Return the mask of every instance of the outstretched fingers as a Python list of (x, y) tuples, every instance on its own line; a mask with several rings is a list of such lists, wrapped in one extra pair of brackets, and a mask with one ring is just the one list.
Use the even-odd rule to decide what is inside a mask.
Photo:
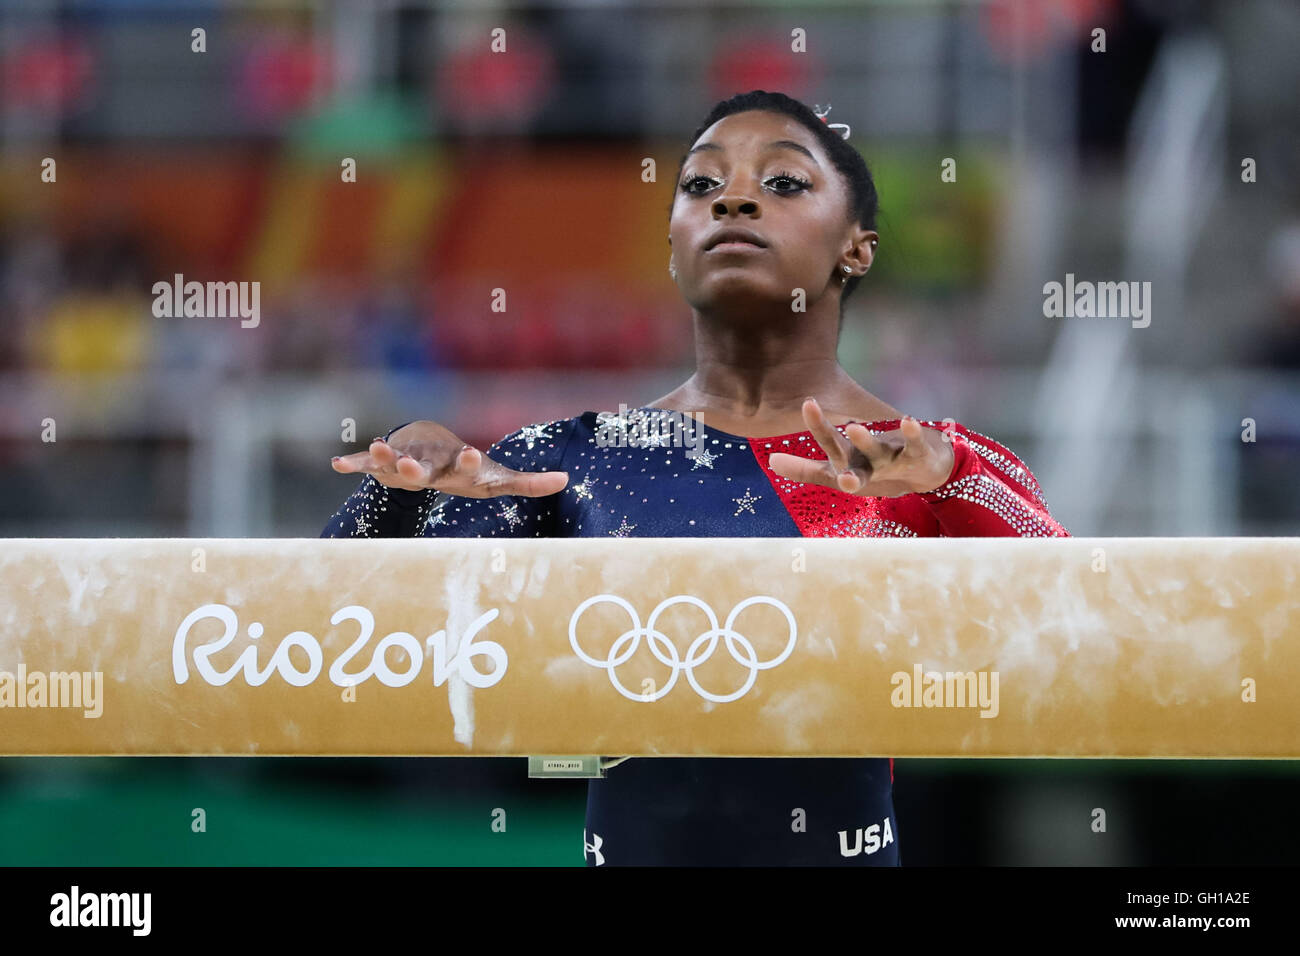
[(804, 483), (833, 486), (833, 472), (827, 461), (810, 459), (785, 453), (775, 452), (769, 456), (768, 465), (774, 473), (791, 480)]
[(432, 487), (436, 475), (441, 471), (447, 474), (474, 475), (479, 468), (481, 453), (466, 444), (447, 466), (440, 468), (428, 458), (418, 458), (396, 450), (382, 438), (375, 438), (365, 451), (332, 458), (331, 463), (334, 471), (345, 474), (364, 473), (380, 478), (386, 484), (392, 484), (394, 479), (412, 490)]
[(872, 478), (884, 482), (898, 481), (917, 490), (928, 490), (939, 485), (952, 470), (951, 450), (942, 449), (937, 451), (933, 439), (919, 421), (909, 416), (900, 418), (899, 428), (881, 435), (874, 435), (867, 429), (855, 423), (848, 426), (846, 433), (853, 444), (865, 459)]
[(445, 466), (440, 468), (427, 458), (417, 458), (404, 454), (398, 456), (396, 466), (398, 473), (405, 479), (425, 488), (436, 488), (440, 482), (447, 480), (473, 480), (479, 471), (484, 457), (480, 451), (465, 443)]
[(854, 444), (841, 435), (827, 420), (815, 399), (807, 398), (802, 407), (804, 420), (818, 445), (826, 455), (826, 460), (814, 460), (784, 453), (773, 453), (768, 460), (769, 467), (776, 473), (791, 480), (834, 488), (852, 494), (858, 492), (871, 477), (869, 472), (861, 466), (861, 458), (856, 452)]
[(918, 420), (910, 416), (905, 416), (900, 423), (900, 430), (905, 441), (901, 456), (907, 458), (916, 458), (923, 457), (929, 453), (929, 447), (926, 442), (923, 427)]
[(804, 403), (802, 409), (805, 422), (816, 441), (826, 454), (831, 467), (837, 473), (842, 472), (849, 468), (849, 461), (853, 446), (827, 421), (818, 404), (814, 398), (807, 398)]
[(845, 434), (848, 440), (867, 460), (875, 469), (892, 460), (895, 450), (890, 443), (881, 439), (864, 426), (858, 423), (850, 423), (846, 428)]
[(540, 497), (557, 493), (567, 485), (568, 475), (564, 471), (521, 472), (500, 464), (467, 444), (458, 454), (451, 470), (434, 484), (435, 488), (454, 494), (472, 493), (475, 497), (493, 497), (505, 495), (515, 495), (527, 497)]
[(528, 497), (541, 497), (557, 493), (565, 488), (568, 482), (568, 474), (563, 471), (546, 471), (530, 473), (515, 472), (507, 486), (509, 490), (503, 493)]
[(333, 457), (330, 462), (334, 470), (340, 473), (347, 474), (361, 473), (374, 474), (394, 465), (397, 455), (381, 438), (375, 438), (366, 451)]

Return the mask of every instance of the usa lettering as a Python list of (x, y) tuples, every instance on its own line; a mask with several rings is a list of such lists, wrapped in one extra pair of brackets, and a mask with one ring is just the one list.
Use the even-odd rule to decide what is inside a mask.
[[(857, 828), (852, 831), (844, 830), (838, 831), (841, 857), (854, 857), (864, 853), (870, 856), (894, 841), (889, 816), (880, 823), (866, 828)], [(849, 846), (852, 839), (853, 845)]]

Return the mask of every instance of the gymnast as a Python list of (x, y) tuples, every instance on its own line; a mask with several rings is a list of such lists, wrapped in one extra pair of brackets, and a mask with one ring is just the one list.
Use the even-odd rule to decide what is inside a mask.
[[(335, 472), (365, 476), (323, 531), (322, 537), (872, 537), (1069, 536), (1049, 512), (1038, 483), (1023, 462), (1003, 445), (952, 420), (918, 422), (872, 394), (848, 376), (836, 357), (844, 304), (871, 266), (878, 248), (876, 188), (863, 157), (820, 113), (779, 92), (753, 91), (718, 102), (695, 132), (679, 165), (669, 220), (670, 273), (692, 312), (696, 370), (680, 387), (624, 416), (588, 411), (573, 418), (529, 424), (481, 452), (435, 421), (411, 421), (374, 440), (366, 451), (333, 458)], [(587, 865), (900, 865), (899, 829), (893, 805), (893, 758), (656, 757), (624, 760), (588, 785), (584, 850)], [(680, 421), (685, 413), (704, 431), (688, 446), (664, 442), (655, 417)], [(614, 440), (631, 422), (637, 423), (630, 441)]]

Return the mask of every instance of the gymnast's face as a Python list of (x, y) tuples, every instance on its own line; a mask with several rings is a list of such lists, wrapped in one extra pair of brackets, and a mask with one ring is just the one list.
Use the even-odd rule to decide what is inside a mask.
[[(721, 306), (791, 304), (794, 288), (804, 289), (809, 306), (825, 294), (838, 295), (838, 270), (847, 254), (864, 233), (849, 220), (850, 189), (810, 131), (792, 118), (776, 112), (752, 110), (726, 116), (703, 132), (685, 159), (671, 211), (669, 237), (675, 281), (690, 305), (707, 311)], [(709, 246), (723, 228), (748, 231), (757, 244), (731, 243)], [(856, 251), (857, 271), (870, 262), (869, 244), (864, 258)]]

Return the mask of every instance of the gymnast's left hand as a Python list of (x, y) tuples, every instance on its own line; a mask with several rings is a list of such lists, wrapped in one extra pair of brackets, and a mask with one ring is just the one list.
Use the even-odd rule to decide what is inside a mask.
[(915, 418), (903, 417), (899, 428), (875, 436), (859, 423), (850, 423), (842, 436), (825, 418), (815, 399), (808, 398), (802, 408), (805, 423), (828, 458), (823, 461), (782, 453), (773, 453), (769, 458), (769, 466), (775, 473), (791, 480), (828, 487), (853, 495), (889, 497), (932, 491), (948, 481), (955, 463), (952, 445), (940, 431), (922, 426)]

